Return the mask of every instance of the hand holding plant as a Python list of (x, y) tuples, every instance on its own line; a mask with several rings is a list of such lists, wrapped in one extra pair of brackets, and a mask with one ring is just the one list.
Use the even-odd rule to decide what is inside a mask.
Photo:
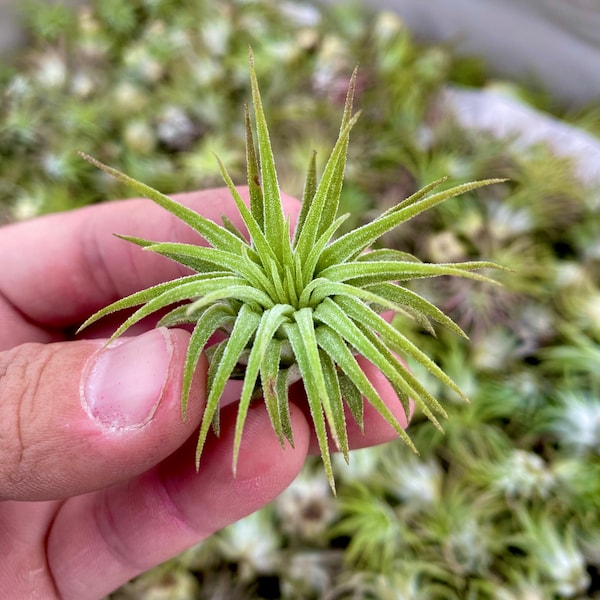
[[(109, 235), (126, 224), (135, 235), (191, 242), (195, 236), (177, 220), (145, 200), (128, 200), (95, 206), (0, 228), (0, 324), (0, 435), (2, 439), (0, 474), (0, 527), (3, 533), (0, 551), (0, 589), (9, 590), (14, 597), (100, 598), (132, 577), (177, 554), (230, 523), (262, 507), (284, 490), (300, 471), (308, 451), (318, 450), (312, 429), (301, 410), (302, 396), (290, 392), (290, 420), (296, 448), (283, 450), (273, 432), (265, 405), (257, 402), (249, 411), (244, 438), (239, 452), (237, 478), (231, 471), (237, 405), (228, 406), (221, 412), (221, 439), (208, 438), (200, 474), (194, 469), (194, 449), (205, 400), (202, 383), (208, 373), (205, 360), (200, 361), (186, 421), (181, 420), (180, 401), (188, 333), (180, 329), (154, 330), (151, 325), (138, 327), (126, 343), (102, 349), (114, 327), (109, 322), (89, 330), (87, 340), (72, 335), (84, 317), (116, 297), (182, 275), (177, 264), (143, 252)], [(213, 220), (225, 214), (240, 227), (235, 205), (226, 189), (179, 195), (176, 200)], [(349, 445), (354, 448), (392, 440), (394, 432), (375, 412), (365, 410), (365, 436), (349, 428)], [(283, 196), (286, 214), (298, 214), (298, 202)], [(375, 382), (379, 375), (374, 368), (364, 369)], [(389, 388), (385, 400), (394, 407), (393, 391)]]
[[(398, 204), (373, 222), (334, 241), (332, 236), (344, 217), (336, 218), (349, 132), (353, 125), (351, 85), (339, 137), (319, 184), (314, 159), (309, 168), (302, 210), (279, 192), (257, 82), (252, 71), (258, 154), (248, 127), (249, 191), (237, 191), (222, 166), (228, 188), (170, 199), (137, 182), (128, 181), (160, 206), (141, 200), (112, 203), (14, 225), (0, 230), (3, 275), (0, 281), (0, 431), (3, 459), (0, 463), (0, 528), (3, 532), (0, 585), (18, 597), (101, 597), (137, 574), (161, 562), (273, 500), (296, 477), (310, 450), (320, 451), (333, 487), (327, 428), (345, 457), (352, 448), (385, 442), (398, 434), (411, 444), (404, 431), (409, 397), (437, 424), (434, 412), (445, 414), (441, 406), (394, 356), (393, 347), (419, 361), (457, 392), (456, 385), (431, 361), (378, 314), (387, 309), (406, 311), (429, 329), (435, 320), (460, 333), (457, 326), (427, 301), (395, 282), (448, 273), (484, 280), (472, 271), (490, 264), (429, 265), (387, 249), (363, 253), (384, 232), (447, 198), (486, 183), (468, 184), (432, 195), (433, 185)], [(140, 306), (108, 341), (111, 322), (94, 322), (115, 310)], [(154, 327), (153, 312), (174, 304), (159, 325), (193, 324), (192, 334), (180, 328)], [(243, 380), (239, 402), (226, 403), (229, 379), (238, 376)], [(130, 241), (150, 251), (144, 252), (109, 235), (127, 223)], [(229, 336), (203, 354), (209, 336), (221, 329)], [(85, 340), (72, 332), (94, 310)], [(213, 247), (198, 245), (198, 231)], [(197, 472), (192, 447), (203, 460)], [(293, 237), (291, 216), (299, 213)], [(114, 340), (128, 329), (133, 337)], [(124, 180), (128, 177), (101, 166)], [(211, 424), (221, 437), (210, 435)], [(300, 378), (306, 394), (294, 382)], [(223, 228), (214, 223), (223, 216)]]

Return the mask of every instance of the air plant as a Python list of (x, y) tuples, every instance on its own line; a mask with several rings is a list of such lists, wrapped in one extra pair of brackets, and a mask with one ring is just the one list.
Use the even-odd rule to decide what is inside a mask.
[[(282, 445), (293, 443), (287, 390), (292, 383), (302, 380), (328, 480), (334, 490), (328, 435), (347, 461), (349, 450), (345, 406), (362, 429), (365, 398), (414, 450), (413, 442), (360, 367), (356, 357), (362, 355), (386, 376), (408, 415), (411, 399), (440, 430), (438, 416), (446, 417), (445, 409), (396, 355), (395, 351), (415, 361), (464, 399), (464, 393), (435, 362), (381, 315), (387, 311), (412, 315), (422, 327), (433, 333), (432, 320), (466, 338), (460, 327), (435, 306), (404, 285), (411, 280), (450, 274), (486, 282), (492, 280), (474, 271), (498, 266), (486, 261), (434, 264), (424, 263), (408, 253), (387, 249), (369, 250), (381, 236), (425, 210), (450, 198), (500, 180), (489, 180), (463, 184), (433, 193), (445, 180), (436, 181), (393, 206), (371, 222), (336, 238), (335, 234), (349, 215), (337, 216), (350, 133), (359, 115), (352, 112), (356, 70), (351, 78), (338, 137), (319, 181), (315, 154), (310, 158), (299, 217), (294, 230), (283, 210), (274, 159), (253, 60), (250, 55), (250, 73), (256, 135), (256, 145), (249, 108), (245, 108), (247, 164), (250, 206), (245, 205), (222, 161), (217, 157), (218, 167), (245, 224), (249, 238), (224, 217), (220, 226), (146, 185), (83, 154), (84, 158), (175, 215), (206, 239), (211, 247), (173, 242), (156, 242), (124, 235), (118, 237), (191, 268), (192, 274), (145, 289), (112, 303), (86, 320), (82, 328), (115, 311), (138, 307), (113, 334), (112, 341), (148, 315), (175, 305), (159, 322), (160, 326), (194, 325), (183, 370), (182, 412), (185, 419), (195, 366), (204, 350), (209, 360), (207, 399), (199, 434), (196, 457), (197, 469), (211, 427), (219, 434), (219, 401), (229, 378), (243, 379), (235, 429), (233, 464), (234, 474), (246, 417), (251, 401), (263, 397), (274, 430)], [(210, 338), (219, 330), (226, 332), (226, 339), (207, 347)]]
[(523, 530), (515, 539), (517, 546), (530, 554), (532, 562), (551, 584), (554, 588), (555, 594), (560, 597), (572, 597), (585, 592), (591, 582), (591, 578), (586, 569), (586, 561), (577, 541), (577, 537), (573, 527), (569, 525), (563, 527), (561, 532), (552, 517), (546, 514), (542, 515), (534, 515), (523, 512), (519, 515), (523, 522)]

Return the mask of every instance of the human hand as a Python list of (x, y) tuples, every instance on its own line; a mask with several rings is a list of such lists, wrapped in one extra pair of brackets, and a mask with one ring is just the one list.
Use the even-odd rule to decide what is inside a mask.
[[(72, 334), (83, 320), (110, 301), (183, 273), (181, 266), (111, 236), (114, 231), (156, 240), (197, 241), (194, 232), (149, 201), (133, 200), (103, 204), (0, 228), (0, 588), (15, 598), (99, 598), (135, 576), (267, 504), (293, 481), (309, 453), (318, 451), (300, 386), (292, 391), (290, 411), (296, 447), (281, 449), (262, 402), (251, 406), (244, 432), (235, 478), (232, 473), (233, 433), (236, 413), (234, 385), (221, 415), (221, 438), (209, 437), (198, 474), (194, 465), (194, 451), (204, 403), (205, 360), (200, 361), (186, 420), (182, 422), (180, 403), (182, 369), (189, 335), (184, 329), (154, 329), (151, 322), (130, 332), (134, 336), (105, 349), (104, 343), (116, 327), (108, 318), (81, 338)], [(176, 198), (217, 222), (223, 214), (242, 227), (227, 189), (180, 195)], [(381, 443), (396, 437), (394, 430), (366, 403), (364, 436), (350, 418), (347, 433), (354, 448)], [(363, 360), (365, 371), (399, 419), (406, 423), (400, 404), (384, 378)], [(296, 201), (286, 197), (286, 210), (294, 216), (299, 209)]]

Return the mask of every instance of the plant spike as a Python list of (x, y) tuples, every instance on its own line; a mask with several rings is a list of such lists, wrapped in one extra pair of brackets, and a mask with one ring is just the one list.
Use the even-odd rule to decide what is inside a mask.
[(258, 153), (260, 162), (261, 178), (260, 182), (262, 187), (264, 219), (264, 233), (269, 242), (273, 247), (278, 256), (281, 250), (279, 246), (283, 237), (284, 221), (284, 216), (279, 187), (266, 119), (264, 114), (260, 92), (255, 72), (253, 55), (250, 50), (250, 73), (252, 94), (256, 126)]
[[(352, 112), (358, 67), (355, 67), (351, 77), (345, 103), (343, 115), (339, 133), (343, 145), (334, 170), (335, 174), (332, 181), (332, 185), (328, 188), (327, 199), (321, 212), (321, 222), (317, 232), (317, 237), (322, 234), (333, 221), (337, 215), (343, 182), (349, 139), (349, 133), (354, 123), (358, 118), (358, 114), (352, 117)], [(348, 128), (348, 134), (345, 135), (346, 128)]]
[(293, 241), (293, 247), (295, 248), (297, 244), (299, 232), (302, 230), (308, 211), (317, 189), (317, 169), (316, 162), (317, 152), (313, 150), (311, 157), (305, 180), (301, 209), (297, 221)]
[(251, 213), (261, 229), (264, 233), (264, 201), (260, 178), (260, 169), (254, 143), (250, 113), (247, 103), (245, 109), (246, 143), (247, 173), (247, 180), (249, 189)]
[[(294, 445), (287, 388), (298, 379), (302, 380), (327, 476), (335, 493), (329, 441), (348, 459), (351, 442), (348, 438), (344, 403), (362, 431), (364, 424), (364, 401), (370, 403), (416, 453), (416, 449), (403, 427), (359, 366), (355, 356), (362, 355), (388, 379), (406, 413), (409, 409), (409, 398), (441, 430), (436, 414), (447, 417), (441, 404), (396, 357), (394, 350), (414, 360), (462, 398), (466, 397), (448, 375), (408, 338), (379, 315), (386, 310), (411, 316), (431, 334), (435, 322), (466, 338), (466, 334), (438, 308), (405, 286), (412, 279), (450, 275), (491, 282), (489, 278), (474, 271), (498, 266), (484, 261), (438, 264), (423, 263), (410, 254), (386, 249), (367, 251), (380, 237), (418, 214), (454, 196), (500, 181), (495, 179), (464, 184), (434, 192), (446, 179), (437, 180), (381, 214), (378, 218), (334, 240), (333, 236), (348, 215), (337, 216), (351, 130), (359, 115), (352, 112), (357, 70), (351, 77), (338, 136), (319, 182), (314, 152), (307, 170), (301, 211), (293, 234), (283, 210), (272, 149), (253, 60), (250, 52), (250, 75), (256, 135), (256, 146), (249, 109), (245, 108), (247, 173), (251, 207), (247, 208), (222, 162), (217, 158), (218, 166), (249, 234), (249, 241), (225, 215), (220, 226), (153, 189), (83, 154), (85, 159), (131, 187), (189, 225), (209, 243), (210, 247), (176, 242), (156, 242), (128, 236), (118, 236), (125, 241), (178, 262), (195, 273), (139, 291), (106, 306), (84, 322), (81, 329), (118, 310), (135, 309), (110, 338), (114, 339), (145, 317), (168, 308), (158, 325), (173, 326), (190, 323), (193, 327), (183, 371), (182, 416), (186, 416), (195, 369), (204, 351), (209, 361), (207, 398), (198, 439), (196, 458), (197, 469), (210, 428), (219, 434), (219, 403), (228, 378), (239, 376), (243, 381), (234, 435), (233, 466), (234, 473), (241, 448), (244, 426), (250, 404), (262, 396), (274, 431), (280, 443)], [(207, 345), (215, 332), (225, 333), (226, 339), (212, 346)]]

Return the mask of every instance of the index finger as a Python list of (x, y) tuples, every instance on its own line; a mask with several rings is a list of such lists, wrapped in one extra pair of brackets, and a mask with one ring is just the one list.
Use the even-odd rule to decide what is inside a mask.
[[(0, 301), (32, 323), (42, 327), (63, 328), (78, 324), (92, 313), (109, 303), (140, 289), (186, 274), (185, 268), (170, 260), (141, 250), (136, 246), (111, 234), (118, 233), (159, 241), (172, 241), (207, 244), (200, 236), (188, 226), (150, 200), (134, 199), (100, 204), (69, 212), (50, 215), (0, 228), (0, 261), (3, 267), (0, 282)], [(227, 188), (210, 190), (173, 195), (173, 199), (194, 209), (207, 218), (219, 223), (224, 214), (243, 231), (243, 222)], [(286, 210), (293, 220), (299, 210), (298, 203), (290, 197), (283, 197)], [(243, 188), (239, 190), (246, 201), (248, 192)]]

